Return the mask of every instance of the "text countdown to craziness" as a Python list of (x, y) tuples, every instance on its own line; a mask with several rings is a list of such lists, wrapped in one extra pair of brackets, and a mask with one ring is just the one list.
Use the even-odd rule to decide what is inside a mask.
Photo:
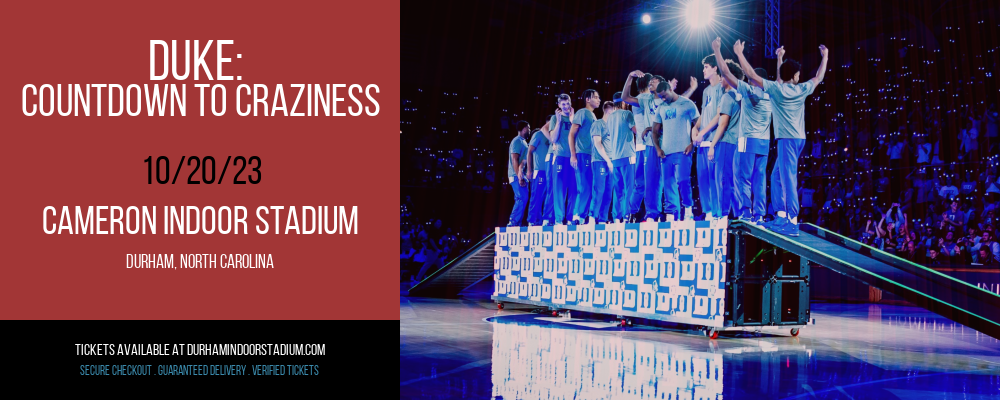
[[(104, 82), (76, 84), (25, 83), (21, 90), (23, 114), (27, 116), (138, 116), (189, 116), (189, 96), (198, 101), (194, 107), (198, 116), (223, 116), (234, 107), (238, 116), (376, 116), (380, 112), (377, 97), (379, 86), (373, 83), (297, 83), (268, 85), (260, 84), (239, 84), (232, 94), (225, 84), (195, 83), (190, 91), (187, 83), (162, 83), (125, 84)], [(224, 46), (234, 44), (234, 40), (184, 40), (183, 46), (176, 41), (149, 40), (149, 81), (161, 81), (171, 77), (177, 81), (232, 81), (235, 77), (224, 74), (224, 65), (235, 61), (225, 53)], [(217, 58), (214, 66), (206, 63), (205, 56), (214, 48)], [(234, 57), (240, 61), (244, 55), (238, 52)], [(243, 81), (243, 76), (236, 76), (235, 81)]]

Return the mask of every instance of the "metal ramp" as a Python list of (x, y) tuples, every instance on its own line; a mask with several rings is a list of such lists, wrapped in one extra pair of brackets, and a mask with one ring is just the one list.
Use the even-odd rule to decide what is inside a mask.
[(758, 239), (851, 278), (892, 293), (914, 304), (993, 337), (1000, 338), (1000, 296), (976, 286), (871, 247), (811, 224), (800, 224), (800, 237), (788, 237), (750, 224), (734, 221), (729, 228), (731, 237), (749, 236)]
[(494, 272), (495, 242), (495, 233), (491, 233), (461, 255), (460, 255), (410, 288), (408, 292), (409, 296), (436, 297), (455, 297), (466, 288), (492, 276)]

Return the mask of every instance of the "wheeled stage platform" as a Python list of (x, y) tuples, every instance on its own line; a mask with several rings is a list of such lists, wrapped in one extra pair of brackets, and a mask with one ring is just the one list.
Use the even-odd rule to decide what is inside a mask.
[[(570, 310), (612, 315), (627, 323), (630, 317), (700, 326), (711, 338), (724, 330), (784, 331), (797, 336), (799, 329), (811, 323), (809, 295), (811, 265), (818, 264), (853, 279), (897, 295), (910, 302), (989, 335), (1000, 339), (1000, 296), (986, 290), (910, 262), (810, 224), (802, 224), (800, 237), (787, 237), (744, 222), (721, 219), (710, 221), (687, 221), (533, 227), (496, 228), (494, 243), (494, 300), (502, 308), (504, 303), (521, 303), (558, 310)], [(484, 240), (472, 253), (486, 251), (489, 241)]]

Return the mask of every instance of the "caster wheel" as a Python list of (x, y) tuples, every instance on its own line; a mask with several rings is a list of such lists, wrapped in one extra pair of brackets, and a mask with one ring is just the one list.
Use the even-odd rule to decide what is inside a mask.
[(504, 308), (504, 304), (502, 303), (497, 303), (497, 307), (499, 310), (503, 310)]
[(714, 329), (711, 329), (707, 331), (706, 334), (710, 339), (717, 339), (718, 337), (718, 331)]
[(791, 329), (790, 334), (791, 332), (791, 336), (796, 337), (798, 336), (800, 331), (798, 328), (793, 328), (795, 329)]

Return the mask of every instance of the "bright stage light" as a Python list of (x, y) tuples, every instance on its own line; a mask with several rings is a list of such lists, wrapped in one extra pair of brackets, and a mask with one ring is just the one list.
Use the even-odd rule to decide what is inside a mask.
[(689, 25), (694, 28), (700, 28), (710, 24), (713, 20), (715, 12), (714, 7), (711, 0), (691, 0), (687, 3), (686, 12), (686, 18)]
[(641, 18), (643, 23), (645, 24), (649, 24), (651, 21), (651, 16), (648, 14), (643, 14)]

